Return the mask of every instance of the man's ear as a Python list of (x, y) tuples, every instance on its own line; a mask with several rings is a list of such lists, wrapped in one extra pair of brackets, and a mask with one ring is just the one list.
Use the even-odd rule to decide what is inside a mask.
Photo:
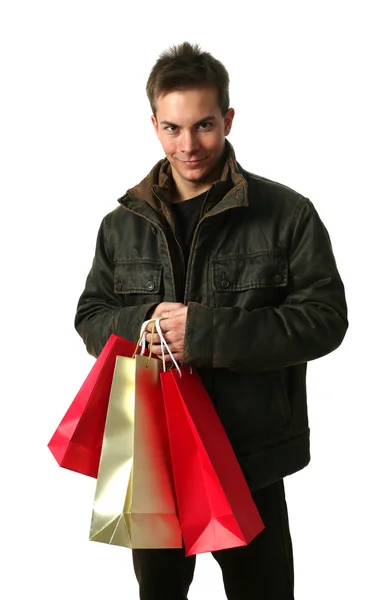
[(224, 133), (226, 137), (230, 132), (235, 113), (234, 109), (233, 108), (229, 108), (224, 118)]
[(151, 115), (151, 121), (155, 130), (155, 131), (158, 136), (158, 123), (154, 115)]

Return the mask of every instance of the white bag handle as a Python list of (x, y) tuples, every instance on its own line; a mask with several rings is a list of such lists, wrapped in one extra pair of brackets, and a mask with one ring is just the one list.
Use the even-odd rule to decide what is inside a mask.
[(181, 370), (170, 349), (168, 346), (163, 334), (160, 324), (161, 317), (159, 318), (146, 321), (142, 324), (140, 335), (141, 344), (142, 348), (142, 354), (144, 354), (146, 346), (146, 329), (148, 325), (153, 321), (155, 321), (155, 327), (160, 339), (162, 357), (163, 365), (163, 371), (166, 372), (166, 363), (164, 357), (164, 349), (165, 347), (174, 365), (177, 369), (181, 378), (182, 375)]

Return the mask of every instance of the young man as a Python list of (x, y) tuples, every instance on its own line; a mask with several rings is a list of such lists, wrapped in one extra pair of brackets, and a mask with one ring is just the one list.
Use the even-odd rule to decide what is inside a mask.
[[(306, 363), (335, 350), (344, 338), (348, 324), (344, 288), (336, 266), (329, 236), (311, 202), (290, 188), (245, 171), (236, 160), (232, 146), (227, 141), (235, 113), (229, 106), (229, 76), (223, 64), (196, 46), (184, 43), (162, 54), (151, 71), (146, 90), (153, 111), (152, 122), (166, 157), (155, 165), (145, 179), (119, 199), (120, 206), (105, 217), (99, 231), (94, 261), (78, 304), (75, 325), (89, 352), (97, 357), (112, 332), (137, 342), (141, 325), (148, 317), (165, 317), (160, 324), (175, 359), (197, 367), (232, 444), (266, 527), (248, 546), (213, 553), (222, 570), (225, 591), (229, 600), (292, 600), (294, 596), (293, 558), (283, 478), (305, 467), (310, 460), (306, 394)], [(133, 550), (134, 566), (142, 600), (185, 600), (193, 576), (195, 557), (185, 558), (183, 550)], [(153, 352), (161, 354), (157, 336), (149, 337)]]

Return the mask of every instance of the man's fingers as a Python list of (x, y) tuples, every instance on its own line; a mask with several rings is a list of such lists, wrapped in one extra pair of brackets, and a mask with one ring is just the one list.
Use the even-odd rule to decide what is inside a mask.
[[(163, 317), (161, 321), (160, 322), (161, 329), (163, 333), (165, 333), (169, 331), (173, 328), (173, 319), (170, 315), (170, 317)], [(146, 331), (148, 335), (150, 335), (154, 326), (152, 322), (146, 327)], [(154, 330), (156, 333), (156, 327), (155, 325)], [(154, 338), (157, 339), (159, 338)]]
[(156, 307), (153, 313), (152, 318), (157, 318), (162, 317), (163, 313), (168, 313), (172, 311), (181, 309), (181, 308), (185, 307), (185, 305), (181, 303), (175, 302), (163, 302)]
[[(155, 346), (161, 343), (160, 336), (155, 332), (153, 337), (151, 333), (146, 334), (146, 339), (149, 344), (150, 343), (152, 342)], [(168, 335), (169, 336), (164, 335), (165, 341), (169, 344), (172, 340), (172, 336)], [(165, 332), (162, 330), (163, 334), (168, 332)]]
[[(170, 318), (165, 320), (161, 321), (161, 330), (164, 338), (167, 343), (175, 342), (183, 337), (177, 326), (181, 324), (175, 319)], [(146, 339), (148, 343), (160, 344), (160, 337), (155, 329), (153, 338), (151, 332), (147, 332)]]
[[(151, 349), (152, 353), (156, 355), (158, 358), (162, 360), (161, 346), (154, 345)], [(177, 361), (181, 361), (183, 357), (183, 353), (174, 351), (172, 354), (173, 358)], [(169, 354), (165, 353), (164, 352), (163, 358), (165, 361), (167, 363), (171, 361), (171, 358)]]
[[(173, 355), (177, 353), (182, 353), (183, 349), (183, 345), (179, 343), (169, 343), (168, 346)], [(148, 349), (151, 350), (154, 354), (161, 355), (162, 353), (162, 347), (160, 343), (154, 343), (148, 345)], [(164, 354), (168, 354), (167, 348), (164, 345), (163, 348)]]
[(175, 329), (182, 326), (184, 327), (184, 315), (185, 314), (181, 313), (176, 315), (172, 314), (171, 313), (169, 317), (164, 317), (160, 322), (161, 329), (164, 333)]
[(164, 311), (162, 315), (164, 319), (167, 318), (171, 318), (182, 317), (186, 311), (187, 307), (186, 306), (182, 306), (181, 308), (170, 310), (172, 311)]

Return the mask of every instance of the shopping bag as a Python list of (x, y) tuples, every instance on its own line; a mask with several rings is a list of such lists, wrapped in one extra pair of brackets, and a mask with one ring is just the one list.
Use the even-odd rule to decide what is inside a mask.
[(48, 447), (61, 467), (93, 477), (97, 477), (101, 449), (106, 416), (115, 363), (117, 355), (131, 357), (138, 347), (134, 343), (116, 335), (112, 334), (96, 360), (93, 366), (49, 442)]
[(90, 540), (132, 548), (182, 548), (182, 537), (177, 512), (164, 406), (159, 376), (162, 366), (161, 361), (151, 358), (146, 369), (146, 358), (138, 355), (133, 358), (117, 357), (110, 396), (92, 514), (90, 533)]
[(264, 525), (226, 433), (198, 373), (187, 366), (160, 373), (167, 421), (178, 510), (186, 554), (188, 555), (246, 545), (264, 529)]

